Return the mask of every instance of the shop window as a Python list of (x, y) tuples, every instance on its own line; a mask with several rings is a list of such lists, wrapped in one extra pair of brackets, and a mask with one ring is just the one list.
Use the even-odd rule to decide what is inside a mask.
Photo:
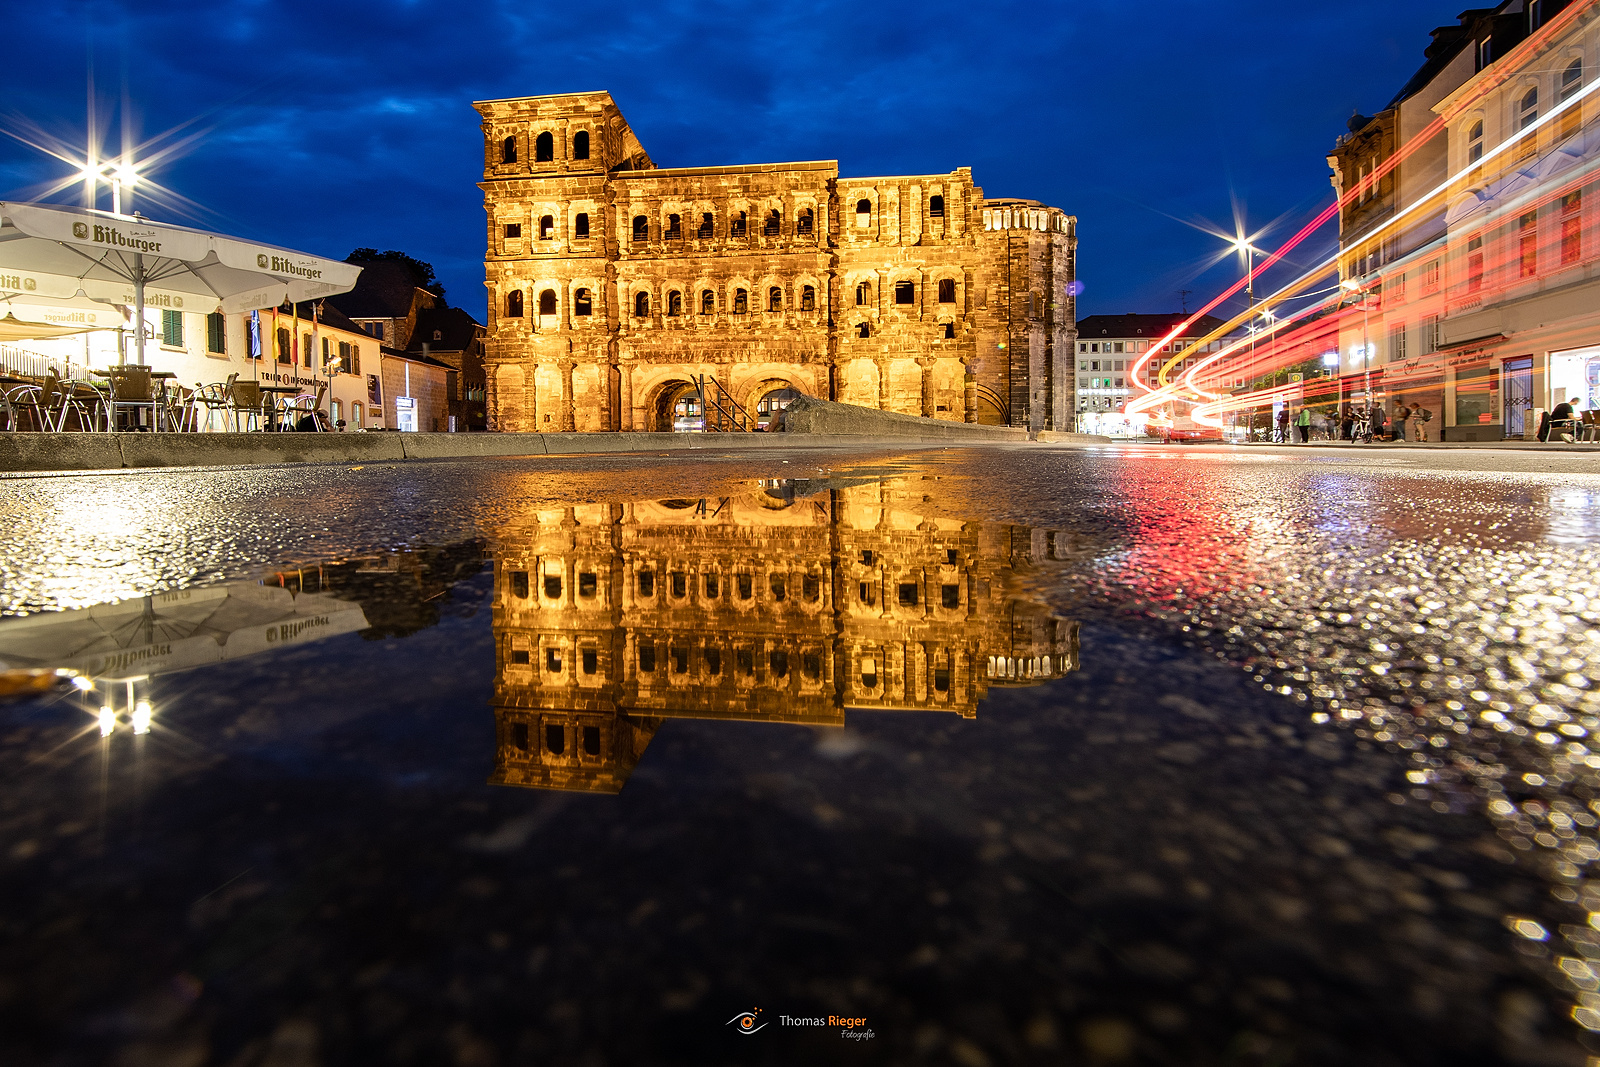
[(592, 296), (588, 289), (577, 289), (574, 295), (574, 316), (591, 316), (593, 311)]
[(509, 223), (504, 225), (504, 237), (509, 240), (514, 239), (520, 239), (522, 235), (522, 228), (520, 223)]
[(947, 609), (954, 609), (960, 607), (960, 587), (956, 584), (942, 584), (941, 589), (941, 606)]
[(679, 214), (673, 213), (668, 215), (666, 231), (664, 235), (665, 239), (672, 240), (677, 240), (682, 238), (682, 220)]
[(710, 239), (714, 234), (714, 218), (712, 213), (702, 213), (701, 221), (697, 230), (697, 237), (701, 239)]
[(704, 651), (704, 660), (707, 673), (711, 675), (719, 675), (721, 668), (721, 650), (714, 647), (707, 647)]
[(748, 291), (742, 288), (736, 288), (734, 296), (733, 314), (737, 315), (748, 314)]
[(653, 643), (641, 643), (638, 649), (638, 660), (639, 670), (646, 673), (654, 672), (656, 664), (656, 651)]
[(574, 135), (573, 144), (573, 158), (577, 160), (587, 160), (590, 156), (590, 134), (586, 131), (579, 131)]
[(747, 212), (741, 211), (731, 220), (730, 229), (730, 236), (734, 238), (743, 238), (747, 235), (748, 217)]
[(523, 293), (519, 290), (513, 290), (507, 294), (505, 315), (513, 319), (523, 317)]
[(781, 214), (775, 209), (768, 212), (763, 225), (763, 232), (764, 236), (778, 236), (780, 232), (781, 222)]
[(915, 303), (915, 284), (910, 281), (901, 281), (894, 284), (894, 301), (896, 305), (911, 305)]
[(536, 139), (535, 162), (549, 162), (553, 160), (553, 135), (549, 132), (541, 132)]
[(802, 287), (800, 310), (805, 311), (814, 311), (816, 308), (816, 291), (814, 286), (806, 285)]
[(635, 316), (641, 318), (649, 317), (650, 309), (650, 301), (648, 293), (641, 291), (635, 295), (634, 306)]
[(929, 204), (929, 213), (931, 218), (943, 218), (945, 213), (944, 197), (936, 194), (930, 197)]
[(546, 726), (546, 747), (551, 754), (560, 755), (564, 753), (565, 745), (565, 728), (560, 725), (552, 724)]
[(563, 664), (563, 658), (562, 651), (558, 648), (546, 648), (546, 668), (549, 672), (556, 673), (562, 672)]
[(768, 312), (781, 312), (783, 309), (783, 296), (781, 287), (774, 286), (769, 288), (768, 301)]
[(591, 648), (582, 649), (580, 658), (582, 671), (587, 675), (594, 675), (597, 671), (597, 663), (598, 659), (596, 650)]
[(557, 300), (555, 290), (548, 289), (541, 291), (539, 297), (539, 315), (555, 315), (557, 311)]
[(814, 217), (811, 208), (804, 208), (797, 214), (796, 231), (797, 236), (808, 236), (813, 233)]
[(640, 597), (650, 598), (654, 596), (654, 571), (644, 570), (638, 573), (637, 582), (638, 593)]
[(682, 316), (682, 293), (676, 290), (671, 290), (667, 296), (667, 307), (666, 314), (671, 317)]
[(918, 583), (898, 583), (898, 601), (900, 606), (909, 607), (915, 607), (918, 603)]
[(938, 302), (944, 304), (952, 304), (956, 302), (956, 280), (947, 278), (938, 281)]
[(578, 574), (578, 593), (580, 597), (594, 597), (597, 592), (597, 574), (590, 572)]
[(574, 221), (574, 237), (578, 239), (586, 239), (590, 237), (589, 218), (588, 212), (581, 212), (576, 214)]
[(715, 294), (713, 290), (707, 289), (702, 291), (700, 311), (702, 315), (712, 315), (715, 311)]
[[(599, 726), (583, 726), (582, 731), (584, 753), (591, 756), (599, 756), (601, 752), (601, 732)], [(586, 136), (580, 133), (579, 137)]]
[(518, 158), (516, 140), (516, 136), (507, 136), (502, 143), (502, 164), (509, 164), (516, 163)]

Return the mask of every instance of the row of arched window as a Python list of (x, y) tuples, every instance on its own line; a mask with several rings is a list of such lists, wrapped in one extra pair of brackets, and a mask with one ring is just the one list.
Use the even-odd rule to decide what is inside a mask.
[[(893, 302), (897, 305), (915, 305), (917, 282), (908, 280), (893, 282)], [(956, 283), (954, 279), (945, 278), (937, 281), (937, 302), (942, 303), (956, 303)], [(857, 306), (871, 306), (874, 302), (873, 282), (868, 281), (860, 281), (855, 288), (855, 302)]]
[[(576, 317), (593, 315), (593, 296), (588, 288), (580, 288), (573, 293), (573, 313)], [(504, 317), (520, 318), (525, 316), (524, 293), (520, 290), (512, 290), (506, 296)], [(542, 316), (557, 314), (558, 295), (552, 288), (539, 292), (537, 313)], [(684, 315), (684, 294), (678, 290), (670, 290), (666, 295), (664, 313), (670, 317)], [(733, 293), (731, 313), (736, 315), (749, 314), (750, 294), (746, 288), (736, 288)], [(767, 292), (766, 311), (782, 312), (785, 305), (784, 290), (778, 286), (771, 286)], [(803, 285), (800, 292), (799, 310), (808, 312), (817, 310), (816, 286)], [(716, 290), (704, 289), (700, 294), (699, 315), (712, 315), (716, 313)], [(651, 295), (641, 290), (634, 296), (634, 312), (636, 317), (648, 317), (651, 313)]]
[[(538, 134), (534, 141), (534, 162), (551, 162), (554, 158), (554, 141), (552, 133), (546, 131)], [(579, 131), (572, 138), (572, 159), (577, 160), (587, 160), (590, 156), (590, 137), (588, 131)], [(501, 147), (502, 164), (512, 164), (518, 162), (517, 135), (509, 135), (503, 141)]]
[[(1530, 86), (1518, 96), (1513, 108), (1512, 123), (1512, 135), (1522, 134), (1537, 122), (1541, 111), (1539, 86)], [(1562, 71), (1558, 79), (1556, 102), (1557, 106), (1567, 103), (1581, 90), (1583, 83), (1583, 66), (1581, 58), (1574, 58)], [(1485, 148), (1483, 119), (1475, 119), (1466, 128), (1466, 163), (1470, 166), (1483, 158)], [(1564, 140), (1581, 126), (1581, 108), (1575, 104), (1564, 112), (1556, 135), (1558, 140)], [(1525, 146), (1525, 152), (1530, 154), (1535, 148), (1531, 142)]]
[[(684, 233), (684, 220), (680, 214), (669, 212), (661, 231), (662, 240), (682, 240)], [(750, 221), (748, 212), (742, 210), (732, 214), (729, 219), (728, 234), (730, 238), (742, 238), (748, 236)], [(809, 207), (800, 209), (795, 222), (795, 235), (801, 237), (812, 236), (816, 230), (813, 210)], [(782, 215), (778, 209), (769, 209), (762, 220), (762, 235), (770, 237), (781, 235)], [(650, 239), (650, 217), (640, 214), (632, 217), (632, 241), (645, 242)], [(703, 212), (696, 230), (696, 238), (709, 239), (715, 235), (715, 220), (713, 212)]]

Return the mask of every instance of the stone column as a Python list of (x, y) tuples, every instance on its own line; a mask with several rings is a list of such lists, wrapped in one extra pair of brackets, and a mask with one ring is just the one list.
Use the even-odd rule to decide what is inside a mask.
[(633, 372), (632, 362), (623, 362), (620, 366), (621, 381), (619, 402), (621, 423), (620, 427), (622, 431), (629, 432), (635, 430), (634, 409), (634, 399), (632, 382)]
[(575, 432), (575, 422), (573, 380), (574, 361), (570, 360), (561, 360), (559, 364), (561, 376), (561, 398), (560, 431), (565, 432)]
[(936, 404), (932, 370), (933, 360), (929, 358), (920, 358), (916, 361), (921, 371), (921, 388), (922, 416), (929, 418), (936, 418)]
[(976, 377), (969, 368), (965, 375), (963, 384), (964, 420), (969, 423), (978, 423), (977, 402), (977, 386)]
[(888, 402), (889, 390), (889, 361), (881, 358), (875, 361), (878, 371), (878, 404), (879, 410), (889, 410)]
[(485, 364), (485, 403), (486, 427), (488, 431), (493, 432), (500, 430), (498, 414), (498, 391), (497, 387), (498, 365)]

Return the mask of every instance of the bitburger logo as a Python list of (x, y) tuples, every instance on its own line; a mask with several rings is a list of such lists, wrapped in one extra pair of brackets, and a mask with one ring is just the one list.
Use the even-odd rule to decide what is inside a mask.
[(269, 262), (268, 256), (264, 254), (258, 254), (257, 259), (258, 267), (264, 269), (268, 268)]
[(764, 1028), (767, 1024), (759, 1022), (758, 1017), (762, 1010), (758, 1008), (751, 1011), (741, 1012), (728, 1021), (727, 1025), (735, 1025), (738, 1033), (748, 1036)]
[(80, 239), (87, 239), (89, 235), (88, 225), (86, 223), (78, 222), (73, 224), (72, 228), (74, 237)]

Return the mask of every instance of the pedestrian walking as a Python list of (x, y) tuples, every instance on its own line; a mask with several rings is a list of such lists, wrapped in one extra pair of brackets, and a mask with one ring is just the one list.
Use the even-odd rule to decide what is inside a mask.
[(1340, 439), (1347, 441), (1353, 440), (1352, 432), (1356, 419), (1354, 408), (1352, 404), (1345, 404), (1340, 419)]
[(1300, 443), (1305, 444), (1309, 442), (1311, 423), (1311, 412), (1309, 407), (1302, 407), (1296, 421), (1296, 425), (1299, 435)]
[(1288, 443), (1290, 418), (1287, 406), (1278, 411), (1276, 418), (1276, 441), (1283, 443)]
[(1408, 442), (1408, 425), (1412, 412), (1410, 406), (1402, 402), (1396, 411), (1393, 440), (1400, 442)]
[(1418, 405), (1413, 414), (1412, 423), (1415, 439), (1418, 443), (1426, 443), (1428, 439), (1428, 423), (1431, 422), (1433, 416), (1431, 410)]

